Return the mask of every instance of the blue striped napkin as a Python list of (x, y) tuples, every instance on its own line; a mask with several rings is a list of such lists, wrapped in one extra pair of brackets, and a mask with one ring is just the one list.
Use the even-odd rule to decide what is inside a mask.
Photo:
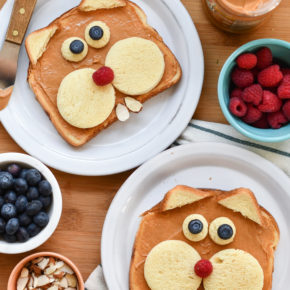
[[(286, 172), (290, 177), (290, 140), (279, 143), (262, 143), (254, 141), (242, 135), (231, 126), (222, 124), (215, 123), (196, 120), (192, 120), (187, 127), (178, 140), (173, 143), (173, 146), (176, 146), (193, 142), (215, 142), (231, 144), (240, 147), (247, 149), (256, 153), (269, 160)], [(98, 266), (89, 277), (85, 285), (86, 285), (87, 290), (108, 290), (103, 274), (102, 267)]]

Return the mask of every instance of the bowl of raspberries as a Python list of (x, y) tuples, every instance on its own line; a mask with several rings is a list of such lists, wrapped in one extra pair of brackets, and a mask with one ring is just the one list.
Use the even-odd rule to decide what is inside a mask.
[(4, 153), (0, 155), (0, 253), (13, 254), (26, 252), (36, 248), (45, 242), (54, 232), (59, 222), (62, 210), (62, 198), (60, 189), (57, 181), (52, 173), (46, 166), (36, 159), (28, 155), (16, 153)]
[(232, 126), (244, 135), (255, 140), (265, 142), (279, 142), (290, 139), (290, 43), (288, 42), (276, 39), (260, 39), (248, 43), (242, 46), (231, 55), (225, 63), (220, 74), (218, 85), (218, 95), (221, 108), (226, 118)]

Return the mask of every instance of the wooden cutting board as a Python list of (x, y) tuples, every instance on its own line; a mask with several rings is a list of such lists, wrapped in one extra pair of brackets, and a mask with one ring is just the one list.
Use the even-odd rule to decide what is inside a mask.
[[(62, 190), (63, 196), (63, 213), (58, 228), (51, 238), (42, 246), (32, 252), (45, 251), (54, 251), (67, 256), (78, 265), (85, 279), (100, 262), (100, 244), (102, 227), (107, 210), (116, 192), (132, 171), (126, 172), (121, 174), (103, 177), (86, 177), (74, 176), (53, 170)], [(243, 35), (233, 35), (220, 31), (211, 24), (204, 13), (200, 0), (182, 0), (194, 21), (200, 36), (204, 51), (205, 59), (205, 80), (200, 102), (194, 117), (203, 120), (218, 122), (225, 122), (218, 103), (216, 86), (219, 73), (223, 64), (228, 56), (237, 48), (246, 42), (260, 38), (279, 38), (290, 42), (290, 23), (289, 19), (290, 11), (290, 0), (284, 0), (269, 22), (253, 32)], [(15, 264), (29, 253), (18, 255), (0, 255), (0, 289), (5, 290), (9, 275)], [(23, 152), (11, 138), (0, 123), (0, 153), (7, 152)], [(0, 0), (0, 7), (4, 0)]]

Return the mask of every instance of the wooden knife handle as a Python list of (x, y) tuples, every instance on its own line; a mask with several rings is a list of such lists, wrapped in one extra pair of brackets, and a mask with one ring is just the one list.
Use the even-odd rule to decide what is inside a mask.
[(10, 23), (8, 29), (7, 35), (6, 36), (6, 40), (17, 44), (21, 44), (23, 40), (34, 9), (37, 0), (15, 0), (14, 5), (13, 11), (11, 16)]

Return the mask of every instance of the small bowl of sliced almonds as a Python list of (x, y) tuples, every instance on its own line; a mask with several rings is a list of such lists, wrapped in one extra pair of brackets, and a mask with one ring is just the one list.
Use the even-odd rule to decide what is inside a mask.
[(29, 256), (20, 261), (13, 270), (9, 278), (7, 290), (43, 290), (41, 289), (50, 290), (84, 290), (84, 283), (80, 272), (74, 263), (67, 258), (59, 254), (51, 252), (41, 252)]

